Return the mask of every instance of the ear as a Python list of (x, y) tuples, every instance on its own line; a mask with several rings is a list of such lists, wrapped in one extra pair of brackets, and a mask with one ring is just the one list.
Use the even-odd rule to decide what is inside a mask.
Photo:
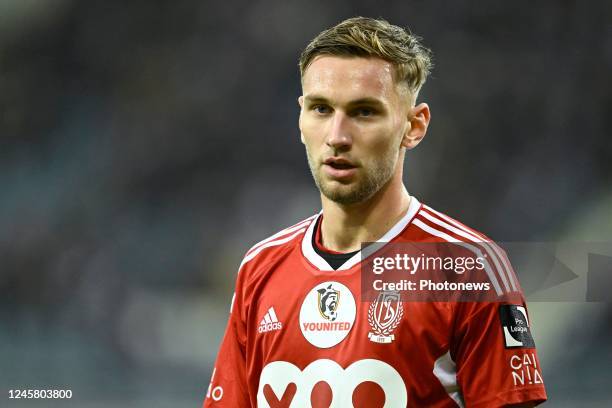
[(301, 97), (298, 97), (298, 103), (300, 107), (299, 123), (298, 123), (300, 131), (300, 137), (301, 141), (303, 144), (305, 143), (304, 138), (304, 136), (301, 130), (302, 128), (301, 124), (302, 120), (303, 104), (304, 97), (303, 96), (299, 96)]
[(421, 103), (409, 109), (408, 118), (409, 124), (402, 141), (402, 145), (408, 149), (412, 149), (417, 146), (424, 137), (425, 137), (430, 120), (430, 111), (428, 105), (425, 103)]

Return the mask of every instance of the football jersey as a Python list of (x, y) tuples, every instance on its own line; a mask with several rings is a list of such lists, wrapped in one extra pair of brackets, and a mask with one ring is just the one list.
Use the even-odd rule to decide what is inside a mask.
[(334, 271), (313, 247), (316, 221), (322, 214), (317, 214), (258, 243), (247, 252), (239, 268), (227, 326), (203, 407), (498, 407), (530, 401), (539, 403), (547, 399), (540, 365), (530, 331), (527, 309), (516, 277), (503, 250), (482, 234), (427, 206), (412, 197), (407, 213), (378, 241), (383, 247), (386, 243), (437, 242), (488, 242), (484, 249), (489, 256), (491, 271), (488, 276), (495, 289), (510, 295), (511, 302), (417, 302), (403, 301), (392, 293), (382, 292), (378, 297), (365, 301), (362, 297), (361, 263), (369, 256), (359, 252)]

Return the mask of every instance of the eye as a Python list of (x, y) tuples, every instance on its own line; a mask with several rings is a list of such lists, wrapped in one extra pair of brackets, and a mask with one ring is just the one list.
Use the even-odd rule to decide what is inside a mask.
[(331, 112), (329, 111), (331, 111), (329, 107), (325, 105), (314, 105), (311, 109), (320, 114), (326, 114)]
[(355, 114), (356, 116), (367, 117), (373, 116), (376, 112), (374, 109), (366, 107), (362, 107), (355, 110)]

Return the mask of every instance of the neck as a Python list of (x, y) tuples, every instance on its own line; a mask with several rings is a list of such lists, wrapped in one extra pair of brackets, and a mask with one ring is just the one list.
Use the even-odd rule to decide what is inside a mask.
[(363, 242), (372, 242), (378, 240), (395, 224), (401, 219), (408, 209), (410, 197), (400, 177), (395, 177), (371, 198), (361, 203), (346, 205), (336, 203), (322, 196), (323, 220), (321, 227), (322, 240), (324, 245), (331, 250), (342, 252), (348, 252), (360, 249)]

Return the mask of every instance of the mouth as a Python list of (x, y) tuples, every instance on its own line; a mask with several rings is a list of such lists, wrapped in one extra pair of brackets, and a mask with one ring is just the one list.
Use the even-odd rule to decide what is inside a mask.
[(330, 167), (334, 169), (343, 170), (356, 168), (357, 166), (355, 165), (350, 161), (346, 159), (339, 157), (331, 157), (326, 159), (323, 163), (325, 165)]
[(352, 162), (346, 159), (339, 157), (331, 157), (326, 159), (323, 163), (323, 167), (325, 172), (330, 178), (338, 180), (345, 180), (349, 179), (354, 176), (357, 170), (357, 166)]

